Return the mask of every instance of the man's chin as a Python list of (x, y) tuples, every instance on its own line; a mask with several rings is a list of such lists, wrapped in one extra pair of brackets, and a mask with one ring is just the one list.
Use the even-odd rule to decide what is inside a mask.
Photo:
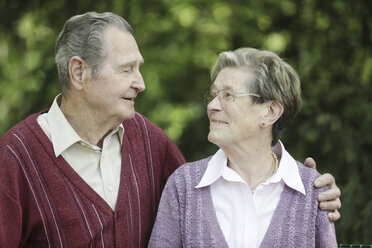
[(123, 121), (131, 119), (135, 116), (135, 110), (133, 109), (134, 110), (126, 111), (126, 112), (122, 119), (123, 119)]

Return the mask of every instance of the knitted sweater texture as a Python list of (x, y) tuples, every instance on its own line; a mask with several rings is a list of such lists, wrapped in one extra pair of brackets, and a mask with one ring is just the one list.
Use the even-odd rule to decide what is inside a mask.
[(0, 247), (146, 247), (150, 236), (162, 190), (169, 175), (185, 161), (180, 151), (160, 129), (137, 112), (134, 118), (123, 123), (125, 130), (122, 147), (122, 164), (119, 191), (115, 211), (81, 178), (61, 156), (56, 158), (51, 142), (39, 126), (36, 119), (39, 114), (32, 115), (9, 130), (0, 140)]
[[(183, 165), (169, 178), (162, 195), (156, 220), (148, 247), (163, 247), (228, 247), (216, 216), (209, 186), (201, 188), (194, 188), (200, 181), (205, 171), (210, 157), (199, 161)], [(306, 191), (306, 196), (285, 185), (278, 204), (260, 247), (307, 247), (305, 248), (316, 247), (332, 248), (337, 246), (334, 224), (328, 221), (327, 212), (318, 209), (317, 195), (326, 188), (317, 189), (312, 185), (319, 173), (298, 163), (299, 172)]]

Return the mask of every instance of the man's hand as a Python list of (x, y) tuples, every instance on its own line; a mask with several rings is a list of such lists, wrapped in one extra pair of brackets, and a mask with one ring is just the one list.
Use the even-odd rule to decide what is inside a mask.
[[(341, 217), (338, 210), (341, 206), (341, 202), (339, 198), (341, 194), (340, 190), (337, 186), (335, 182), (335, 178), (329, 173), (325, 173), (316, 179), (314, 183), (315, 187), (330, 186), (330, 189), (326, 191), (319, 194), (318, 199), (320, 203), (319, 206), (322, 210), (334, 211), (328, 214), (328, 219), (331, 221), (337, 221)], [(316, 169), (316, 162), (311, 158), (306, 158), (304, 164), (308, 167)]]

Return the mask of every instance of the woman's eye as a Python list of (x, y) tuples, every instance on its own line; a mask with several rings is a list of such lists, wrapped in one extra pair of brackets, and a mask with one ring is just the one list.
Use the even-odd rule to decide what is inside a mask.
[(226, 92), (225, 90), (224, 95), (225, 96), (223, 97), (228, 98), (232, 96), (232, 93), (230, 92)]
[(216, 92), (209, 91), (211, 92), (209, 92), (209, 96), (212, 100), (213, 99), (216, 97), (217, 97), (218, 93)]

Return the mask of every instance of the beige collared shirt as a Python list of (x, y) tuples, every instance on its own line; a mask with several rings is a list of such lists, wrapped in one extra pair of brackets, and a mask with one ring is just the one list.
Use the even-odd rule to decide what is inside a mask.
[(60, 96), (59, 94), (54, 100), (52, 105), (49, 111), (39, 116), (37, 120), (43, 130), (52, 142), (55, 155), (57, 157), (61, 155), (86, 183), (92, 188), (115, 210), (116, 202), (119, 188), (121, 167), (121, 146), (124, 132), (124, 128), (122, 124), (110, 132), (105, 138), (103, 142), (102, 148), (90, 144), (86, 141), (82, 140), (69, 123), (58, 105), (57, 100)]

